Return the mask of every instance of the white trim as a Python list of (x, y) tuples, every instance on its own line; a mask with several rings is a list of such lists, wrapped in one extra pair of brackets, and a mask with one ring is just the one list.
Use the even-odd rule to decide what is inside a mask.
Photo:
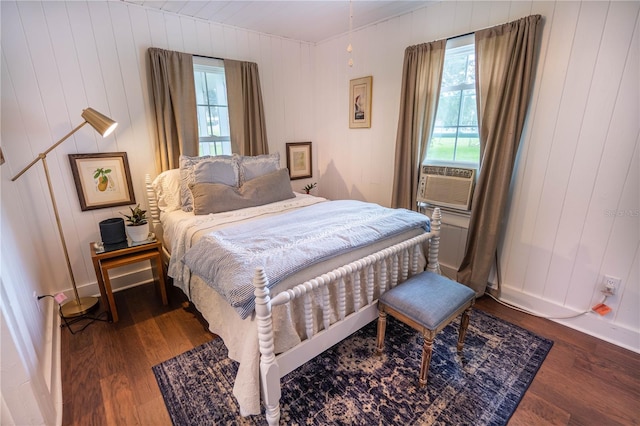
[[(575, 318), (567, 319), (558, 319), (548, 318), (552, 321), (637, 353), (640, 353), (640, 331), (630, 329), (614, 323), (594, 312), (590, 312)], [(501, 300), (520, 308), (544, 317), (559, 317), (581, 313), (581, 311), (566, 307), (511, 287), (503, 286), (501, 292)]]
[[(118, 275), (111, 273), (110, 278), (113, 293), (123, 290), (145, 284), (150, 283), (154, 281), (153, 274), (151, 267), (149, 265), (126, 273), (122, 273)], [(92, 296), (99, 297), (100, 295), (99, 287), (96, 280), (82, 285), (77, 285), (78, 291), (81, 297), (86, 296)], [(67, 297), (72, 297), (73, 293), (72, 287), (63, 291)]]

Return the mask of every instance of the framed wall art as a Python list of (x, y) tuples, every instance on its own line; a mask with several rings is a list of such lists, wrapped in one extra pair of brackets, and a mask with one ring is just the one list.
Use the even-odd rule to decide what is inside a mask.
[(372, 94), (372, 76), (362, 77), (363, 78), (354, 79), (350, 81), (350, 89), (349, 128), (371, 128)]
[(312, 157), (311, 142), (294, 142), (292, 143), (286, 143), (287, 157), (287, 166), (291, 180), (307, 178), (312, 177)]
[(126, 152), (116, 152), (114, 153), (80, 154), (69, 154), (69, 159), (82, 211), (116, 206), (136, 204)]

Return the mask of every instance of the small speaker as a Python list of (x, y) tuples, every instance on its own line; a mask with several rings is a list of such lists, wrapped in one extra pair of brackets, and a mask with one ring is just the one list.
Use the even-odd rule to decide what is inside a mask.
[(101, 221), (99, 225), (102, 242), (105, 244), (115, 244), (120, 243), (126, 241), (126, 235), (125, 230), (124, 219), (120, 218), (112, 218)]

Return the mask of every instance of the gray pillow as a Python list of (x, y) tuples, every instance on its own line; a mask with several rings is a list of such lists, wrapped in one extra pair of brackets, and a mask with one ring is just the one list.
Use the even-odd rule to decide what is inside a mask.
[(267, 154), (255, 156), (238, 156), (240, 185), (257, 177), (276, 171), (280, 169), (280, 157), (279, 153)]
[(263, 205), (296, 197), (290, 184), (288, 169), (284, 168), (258, 177), (246, 182), (239, 188), (232, 186), (217, 183), (197, 182), (190, 186), (193, 199), (193, 210), (195, 215), (202, 215), (216, 213)]
[(190, 189), (190, 185), (196, 182), (204, 182), (221, 183), (226, 185), (235, 186), (239, 186), (239, 175), (238, 162), (235, 156), (212, 156), (192, 157), (181, 155), (179, 159), (180, 167), (180, 195), (182, 210), (188, 212), (193, 210), (193, 201)]

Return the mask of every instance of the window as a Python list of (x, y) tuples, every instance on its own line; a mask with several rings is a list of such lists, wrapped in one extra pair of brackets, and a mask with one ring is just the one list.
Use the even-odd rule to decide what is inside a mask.
[(425, 164), (478, 168), (480, 152), (475, 87), (475, 65), (474, 34), (466, 36), (448, 40), (446, 49), (440, 95), (433, 132), (428, 146)]
[(199, 155), (231, 155), (230, 130), (224, 64), (222, 60), (198, 57), (193, 57), (199, 137)]

